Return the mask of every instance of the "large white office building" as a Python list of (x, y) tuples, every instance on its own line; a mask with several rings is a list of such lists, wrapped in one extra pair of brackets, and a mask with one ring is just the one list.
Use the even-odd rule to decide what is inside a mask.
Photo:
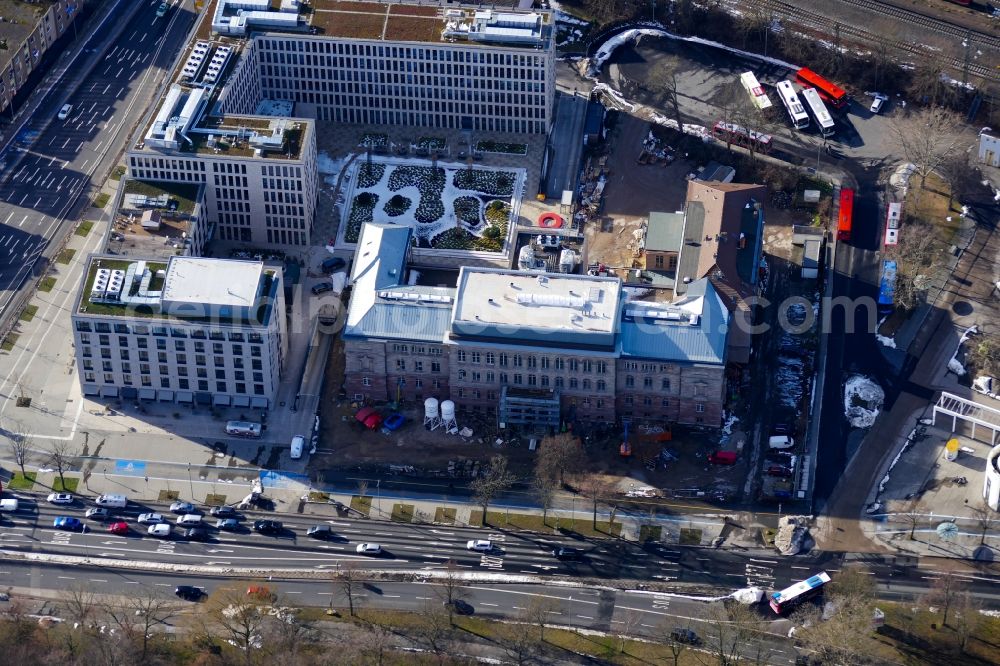
[(128, 259), (115, 255), (91, 255), (72, 315), (77, 367), (84, 395), (106, 399), (145, 400), (241, 407), (269, 408), (273, 404), (288, 349), (280, 268), (269, 268), (261, 262), (174, 256), (167, 261)]

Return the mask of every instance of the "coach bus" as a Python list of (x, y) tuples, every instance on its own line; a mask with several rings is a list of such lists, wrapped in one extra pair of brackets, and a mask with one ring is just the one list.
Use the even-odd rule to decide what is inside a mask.
[(772, 144), (772, 136), (753, 131), (736, 124), (717, 121), (713, 127), (713, 136), (717, 139), (765, 153), (770, 151)]
[(840, 195), (840, 202), (838, 219), (837, 238), (838, 241), (850, 241), (851, 237), (853, 220), (853, 205), (854, 193), (852, 189), (846, 188), (842, 188)]
[(879, 315), (886, 315), (891, 314), (895, 307), (894, 302), (897, 273), (897, 263), (893, 260), (884, 260), (880, 278), (880, 285), (878, 299), (878, 311)]
[(770, 607), (775, 613), (780, 615), (786, 612), (796, 605), (816, 596), (822, 592), (824, 586), (832, 580), (826, 572), (822, 572), (802, 581), (798, 582), (783, 590), (771, 594), (769, 600)]
[(846, 104), (848, 100), (847, 93), (841, 88), (807, 68), (802, 68), (796, 72), (796, 78), (800, 84), (806, 87), (815, 87), (827, 104), (837, 109), (843, 108)]
[(786, 109), (792, 122), (793, 126), (797, 129), (803, 129), (809, 126), (809, 117), (800, 101), (796, 92), (790, 81), (785, 80), (778, 82), (776, 87), (778, 95)]
[(772, 104), (768, 96), (752, 71), (741, 74), (740, 78), (741, 84), (750, 96), (754, 106), (760, 110), (764, 110), (770, 108)]
[(835, 132), (835, 125), (834, 121), (818, 93), (815, 88), (805, 88), (802, 92), (802, 97), (821, 133), (825, 137), (832, 136)]

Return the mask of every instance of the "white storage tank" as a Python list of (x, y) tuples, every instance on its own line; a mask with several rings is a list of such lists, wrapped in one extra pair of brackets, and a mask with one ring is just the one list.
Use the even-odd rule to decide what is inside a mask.
[(450, 400), (446, 400), (440, 403), (441, 413), (441, 419), (446, 422), (455, 421), (455, 403)]
[(530, 244), (526, 244), (519, 250), (518, 263), (519, 269), (524, 270), (529, 270), (534, 268), (535, 262), (535, 253), (533, 248)]
[(430, 397), (424, 400), (425, 408), (425, 419), (438, 419), (438, 407), (439, 403), (437, 399), (432, 397)]

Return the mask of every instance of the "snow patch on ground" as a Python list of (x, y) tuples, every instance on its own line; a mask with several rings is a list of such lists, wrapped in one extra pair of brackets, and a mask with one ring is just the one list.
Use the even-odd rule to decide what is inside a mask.
[(858, 428), (867, 428), (873, 425), (878, 415), (884, 400), (884, 391), (879, 385), (869, 378), (863, 375), (852, 375), (847, 380), (844, 391), (844, 402), (845, 416), (852, 426)]
[(685, 41), (691, 43), (704, 45), (724, 50), (734, 54), (760, 62), (764, 62), (794, 70), (799, 70), (799, 66), (774, 58), (762, 57), (761, 55), (729, 47), (721, 43), (696, 37), (683, 37), (670, 32), (662, 28), (652, 27), (648, 28), (637, 28), (624, 31), (612, 37), (603, 44), (590, 61), (587, 73), (592, 77), (596, 77), (604, 64), (617, 48), (644, 35), (663, 37)]
[(316, 164), (317, 170), (320, 174), (329, 175), (338, 175), (343, 167), (344, 159), (334, 159), (324, 152), (318, 152), (316, 159)]
[(958, 376), (963, 376), (967, 373), (962, 363), (958, 359), (953, 357), (948, 363), (948, 370), (952, 372)]
[(948, 362), (947, 366), (948, 370), (960, 377), (966, 375), (966, 370), (958, 356), (961, 351), (962, 347), (967, 340), (974, 335), (978, 334), (978, 327), (974, 325), (964, 331), (954, 355)]
[(878, 322), (878, 326), (876, 328), (876, 332), (875, 336), (877, 341), (881, 344), (889, 348), (896, 349), (896, 344), (893, 338), (891, 337), (884, 336), (877, 332), (885, 322), (886, 318), (884, 318)]
[(614, 103), (629, 111), (634, 111), (635, 105), (626, 100), (622, 93), (604, 83), (599, 83), (594, 86), (593, 91), (595, 93), (603, 93), (607, 95), (612, 99)]
[(731, 413), (726, 419), (723, 427), (722, 431), (724, 435), (731, 435), (732, 431), (734, 425), (739, 422), (739, 418)]

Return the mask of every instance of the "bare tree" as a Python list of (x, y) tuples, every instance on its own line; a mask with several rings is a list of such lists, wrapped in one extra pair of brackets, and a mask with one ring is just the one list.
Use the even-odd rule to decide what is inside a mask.
[(437, 657), (438, 663), (442, 664), (451, 644), (451, 633), (452, 625), (448, 614), (442, 605), (429, 601), (425, 605), (419, 617), (417, 625), (413, 631), (412, 638), (419, 644)]
[(966, 652), (969, 640), (983, 625), (983, 616), (980, 612), (983, 604), (972, 594), (967, 590), (962, 592), (956, 602), (953, 625), (959, 645), (959, 649), (962, 654)]
[(638, 611), (632, 610), (627, 610), (621, 617), (618, 635), (620, 640), (619, 645), (619, 652), (624, 653), (627, 640), (641, 624), (643, 617)]
[(558, 605), (555, 600), (549, 597), (541, 596), (533, 596), (526, 607), (522, 610), (520, 615), (525, 621), (535, 625), (538, 629), (538, 638), (539, 642), (544, 642), (545, 638), (545, 625), (549, 620), (549, 616), (558, 609)]
[(967, 507), (972, 514), (981, 532), (980, 545), (984, 544), (986, 535), (993, 526), (996, 525), (1000, 517), (996, 511), (991, 507), (985, 498), (981, 498), (977, 505)]
[(911, 309), (919, 305), (930, 285), (930, 276), (943, 264), (947, 257), (945, 247), (933, 226), (916, 218), (907, 217), (907, 233), (902, 235), (899, 243), (886, 253), (885, 257), (897, 261), (897, 270), (895, 302), (898, 307)]
[(521, 626), (514, 624), (499, 623), (493, 626), (499, 645), (511, 662), (517, 666), (524, 666), (534, 662), (539, 646), (533, 634), (524, 630)]
[(346, 600), (348, 604), (350, 616), (355, 616), (356, 610), (356, 594), (357, 586), (361, 581), (363, 577), (362, 572), (354, 561), (348, 560), (342, 562), (338, 571), (334, 573), (334, 583), (335, 587)]
[(918, 498), (909, 501), (897, 515), (909, 528), (908, 539), (913, 541), (916, 528), (924, 521), (924, 514)]
[(145, 660), (149, 650), (149, 641), (154, 627), (166, 623), (177, 614), (178, 610), (173, 601), (162, 596), (155, 591), (147, 588), (145, 591), (141, 590), (136, 594), (128, 597), (117, 597), (112, 601), (102, 605), (102, 609), (127, 639), (139, 649), (140, 662)]
[(446, 564), (444, 576), (438, 579), (438, 583), (434, 588), (434, 593), (447, 609), (448, 618), (449, 624), (454, 624), (455, 602), (461, 599), (464, 588), (463, 585), (464, 580), (460, 577), (458, 569), (454, 561), (450, 560)]
[(65, 490), (66, 486), (64, 476), (64, 472), (68, 471), (71, 467), (74, 455), (72, 445), (69, 441), (55, 440), (50, 446), (49, 454), (47, 460), (47, 465), (51, 466), (57, 471), (62, 489)]
[(739, 604), (726, 605), (722, 603), (712, 603), (706, 614), (707, 625), (704, 646), (714, 657), (719, 666), (735, 666), (745, 663), (766, 663), (769, 649), (763, 639), (766, 634), (766, 626), (764, 621), (752, 608)]
[(935, 578), (924, 598), (925, 605), (937, 607), (942, 615), (942, 625), (947, 627), (950, 611), (965, 591), (965, 587), (960, 579), (950, 572), (945, 572)]
[(987, 333), (982, 336), (969, 346), (969, 359), (981, 374), (994, 375), (1000, 375), (1000, 339), (995, 334)]
[(535, 463), (536, 477), (541, 476), (553, 478), (557, 478), (560, 484), (564, 483), (565, 473), (573, 473), (580, 467), (582, 450), (579, 438), (569, 432), (557, 434), (543, 438), (539, 446)]
[(357, 482), (358, 494), (361, 497), (366, 497), (369, 486), (369, 481), (365, 479), (362, 479)]
[(872, 622), (875, 609), (875, 585), (870, 574), (858, 567), (845, 567), (830, 586), (827, 596), (828, 603), (825, 611), (816, 605), (805, 605), (796, 612), (794, 619), (796, 626), (802, 627), (801, 633), (796, 634), (808, 647), (816, 652), (825, 663), (863, 664), (870, 661)]
[(924, 188), (928, 175), (940, 167), (956, 149), (963, 137), (957, 129), (963, 125), (955, 113), (939, 107), (933, 106), (898, 117), (890, 123), (890, 136), (907, 161), (912, 163), (915, 168), (914, 175), (919, 177), (920, 186), (916, 194), (915, 200), (919, 201), (919, 194)]
[(262, 643), (262, 637), (265, 625), (275, 598), (269, 591), (261, 591), (256, 594), (246, 594), (246, 588), (235, 586), (216, 588), (207, 601), (204, 611), (197, 618), (202, 624), (200, 633), (209, 640), (220, 636), (234, 646), (242, 655), (244, 663), (249, 666), (254, 661), (254, 652)]
[(547, 522), (547, 512), (551, 508), (556, 494), (557, 486), (557, 481), (554, 476), (540, 475), (540, 470), (536, 465), (535, 474), (532, 483), (532, 489), (543, 510), (543, 524)]
[(17, 464), (21, 471), (22, 477), (26, 474), (25, 467), (32, 444), (32, 438), (30, 434), (24, 431), (23, 425), (15, 422), (12, 429), (9, 434), (9, 444), (15, 464)]
[(679, 60), (675, 57), (671, 57), (657, 62), (654, 67), (649, 68), (645, 84), (646, 88), (658, 98), (658, 102), (668, 108), (671, 114), (679, 132), (683, 133), (683, 123), (679, 105), (678, 92), (677, 71), (679, 67)]
[(85, 626), (96, 614), (100, 606), (97, 597), (90, 588), (84, 585), (72, 585), (64, 591), (63, 602), (66, 608), (67, 619), (73, 623)]
[(606, 500), (615, 492), (615, 488), (614, 484), (601, 475), (595, 474), (588, 474), (580, 484), (581, 493), (587, 498), (591, 500), (593, 512), (592, 516), (593, 520), (593, 529), (597, 531), (597, 512), (599, 501)]
[(481, 525), (485, 525), (489, 505), (496, 496), (510, 488), (515, 480), (514, 475), (508, 471), (508, 459), (501, 455), (494, 455), (491, 459), (489, 468), (486, 474), (475, 479), (468, 485), (473, 492), (474, 499), (482, 509)]
[(949, 188), (948, 210), (950, 211), (956, 198), (960, 203), (967, 200), (981, 184), (982, 177), (972, 163), (969, 150), (956, 149), (953, 153), (947, 155), (938, 168), (938, 173), (947, 181)]

